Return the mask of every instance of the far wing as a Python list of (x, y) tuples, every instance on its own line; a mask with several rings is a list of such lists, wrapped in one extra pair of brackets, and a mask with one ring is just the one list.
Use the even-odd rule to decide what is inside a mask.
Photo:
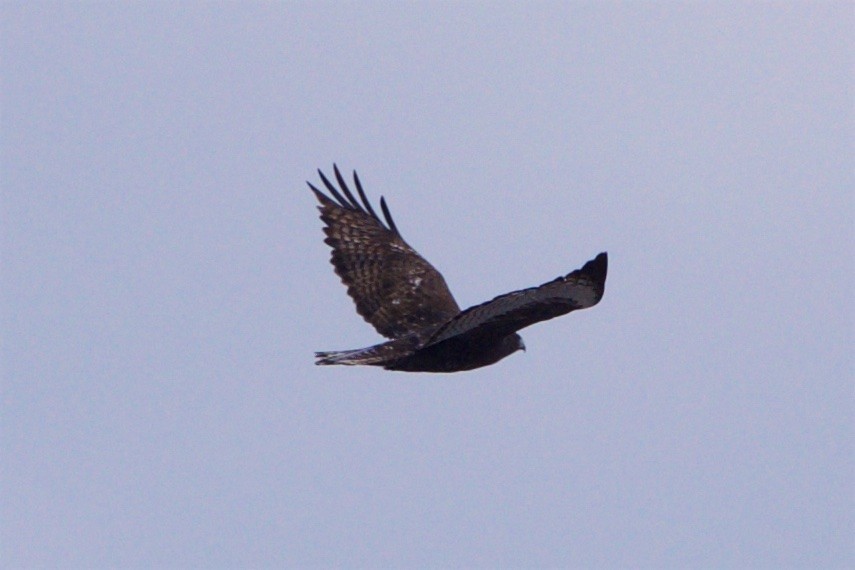
[(601, 253), (594, 259), (586, 263), (582, 268), (542, 285), (502, 295), (482, 304), (466, 309), (443, 326), (427, 341), (426, 345), (436, 344), (454, 337), (465, 335), (493, 337), (502, 337), (538, 322), (548, 320), (576, 310), (592, 307), (599, 302), (603, 295), (607, 271), (607, 253)]
[(441, 274), (402, 239), (383, 198), (381, 204), (385, 224), (375, 212), (368, 201), (355, 171), (354, 181), (360, 200), (355, 199), (338, 169), (334, 166), (337, 189), (320, 170), (319, 175), (331, 198), (308, 182), (320, 203), (321, 218), (325, 223), (326, 243), (332, 247), (331, 262), (354, 301), (359, 314), (381, 334), (389, 338), (397, 338), (414, 331), (445, 322), (460, 311)]

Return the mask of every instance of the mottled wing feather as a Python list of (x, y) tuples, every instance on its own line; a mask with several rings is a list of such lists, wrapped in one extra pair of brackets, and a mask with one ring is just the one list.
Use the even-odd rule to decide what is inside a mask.
[(320, 203), (321, 218), (325, 224), (326, 243), (332, 247), (331, 262), (355, 303), (358, 313), (381, 334), (389, 338), (397, 338), (429, 326), (445, 322), (460, 311), (441, 274), (404, 241), (394, 223), (385, 201), (381, 199), (381, 206), (386, 224), (376, 214), (367, 199), (358, 178), (354, 172), (354, 182), (361, 202), (353, 195), (337, 167), (333, 167), (338, 189), (319, 171), (321, 179), (332, 198), (308, 182)]
[(462, 335), (481, 337), (499, 338), (541, 321), (548, 320), (576, 310), (591, 307), (598, 303), (603, 296), (607, 270), (607, 253), (602, 253), (582, 267), (564, 276), (538, 286), (502, 295), (482, 304), (466, 309), (437, 330), (425, 344), (429, 346)]

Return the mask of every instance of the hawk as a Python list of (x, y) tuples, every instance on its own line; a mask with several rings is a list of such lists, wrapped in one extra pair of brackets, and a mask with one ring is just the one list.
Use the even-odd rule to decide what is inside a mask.
[(504, 294), (461, 311), (440, 272), (403, 240), (383, 197), (380, 201), (382, 219), (371, 206), (355, 171), (353, 181), (359, 200), (355, 197), (338, 168), (334, 164), (335, 185), (318, 169), (319, 176), (329, 195), (307, 182), (319, 202), (320, 218), (325, 224), (326, 243), (332, 248), (331, 262), (355, 303), (357, 312), (381, 334), (391, 340), (370, 347), (352, 350), (316, 352), (317, 365), (370, 365), (392, 370), (416, 372), (453, 372), (470, 370), (493, 364), (525, 346), (517, 331), (533, 324), (596, 305), (603, 296), (607, 270), (607, 253), (601, 253), (578, 269), (541, 285)]

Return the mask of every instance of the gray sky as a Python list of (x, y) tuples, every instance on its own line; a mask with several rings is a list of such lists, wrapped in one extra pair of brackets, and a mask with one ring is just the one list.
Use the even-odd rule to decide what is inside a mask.
[[(853, 11), (850, 3), (418, 3), (2, 3), (2, 561), (9, 568), (283, 567), (840, 568), (855, 565), (853, 501), (853, 135)], [(522, 331), (528, 350), (480, 371), (451, 375), (409, 375), (370, 368), (314, 367), (312, 351), (363, 347), (382, 340), (358, 315), (332, 271), (312, 196), (304, 184), (333, 163), (358, 171), (372, 199), (385, 195), (404, 237), (442, 271), (462, 307), (566, 273), (607, 249), (611, 274), (600, 306)]]

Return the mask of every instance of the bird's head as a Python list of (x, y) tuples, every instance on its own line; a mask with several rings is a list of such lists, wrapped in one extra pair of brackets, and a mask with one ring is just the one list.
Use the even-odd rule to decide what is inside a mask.
[(504, 342), (509, 354), (519, 350), (526, 351), (526, 348), (522, 338), (519, 334), (515, 333), (506, 337)]

